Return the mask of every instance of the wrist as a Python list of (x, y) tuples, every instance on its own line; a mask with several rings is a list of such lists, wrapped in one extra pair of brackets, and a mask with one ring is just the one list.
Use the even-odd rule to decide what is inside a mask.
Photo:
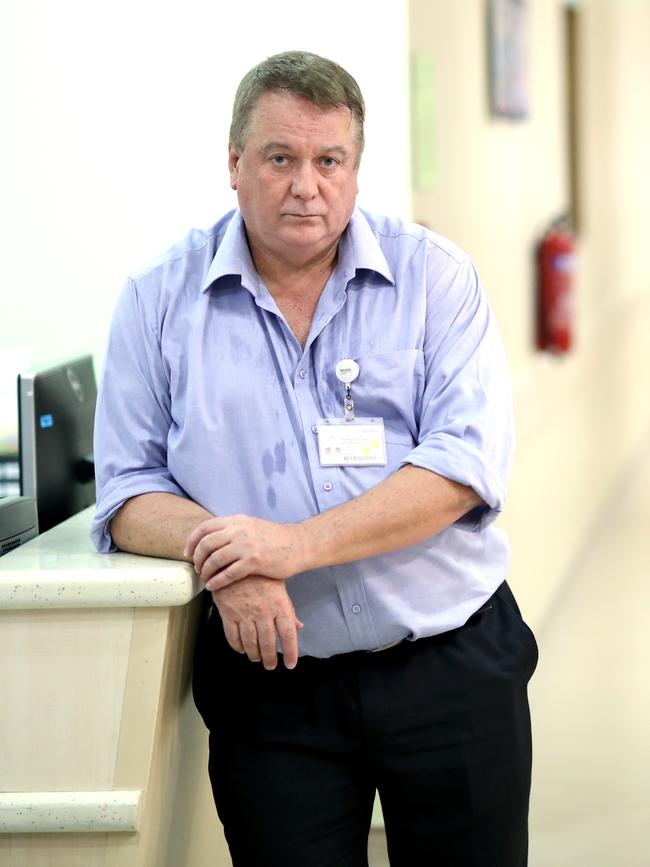
[(323, 558), (323, 535), (322, 530), (319, 530), (318, 521), (314, 518), (310, 518), (296, 525), (298, 532), (298, 546), (300, 553), (301, 567), (299, 571), (304, 571), (325, 565)]

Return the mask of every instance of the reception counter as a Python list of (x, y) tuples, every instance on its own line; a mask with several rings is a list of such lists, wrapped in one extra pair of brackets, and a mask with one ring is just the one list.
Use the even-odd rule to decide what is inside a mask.
[(224, 867), (231, 863), (212, 800), (207, 774), (207, 733), (191, 699), (192, 652), (200, 608), (198, 579), (187, 564), (126, 554), (98, 555), (87, 536), (92, 512), (88, 509), (0, 559), (0, 863), (5, 867)]

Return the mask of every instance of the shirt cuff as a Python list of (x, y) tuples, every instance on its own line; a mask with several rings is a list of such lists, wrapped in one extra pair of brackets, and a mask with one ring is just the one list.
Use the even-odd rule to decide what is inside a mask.
[(400, 467), (409, 464), (429, 470), (443, 477), (472, 488), (481, 498), (486, 505), (477, 507), (456, 521), (455, 526), (474, 532), (479, 532), (494, 522), (502, 510), (505, 502), (506, 486), (501, 473), (479, 452), (469, 444), (447, 434), (437, 434), (415, 448), (401, 460)]
[(110, 523), (115, 515), (127, 500), (139, 495), (149, 493), (168, 493), (187, 498), (187, 494), (176, 483), (170, 475), (159, 473), (145, 473), (127, 477), (122, 477), (112, 480), (103, 489), (96, 505), (96, 511), (91, 524), (90, 535), (98, 553), (113, 553), (118, 550), (113, 542), (110, 530)]

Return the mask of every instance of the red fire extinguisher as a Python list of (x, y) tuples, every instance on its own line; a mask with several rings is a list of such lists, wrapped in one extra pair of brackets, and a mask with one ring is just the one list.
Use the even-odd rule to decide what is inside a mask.
[(571, 347), (573, 335), (573, 279), (575, 267), (575, 238), (567, 220), (562, 218), (553, 223), (540, 242), (537, 252), (538, 304), (537, 343), (539, 349), (562, 353), (567, 352)]

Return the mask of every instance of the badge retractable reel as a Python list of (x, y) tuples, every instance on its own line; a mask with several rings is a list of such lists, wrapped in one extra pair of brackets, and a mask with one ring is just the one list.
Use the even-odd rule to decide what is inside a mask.
[(347, 422), (354, 419), (354, 403), (351, 394), (351, 384), (359, 377), (359, 366), (354, 360), (348, 359), (344, 359), (336, 364), (336, 375), (338, 380), (345, 385), (344, 410), (344, 416)]

